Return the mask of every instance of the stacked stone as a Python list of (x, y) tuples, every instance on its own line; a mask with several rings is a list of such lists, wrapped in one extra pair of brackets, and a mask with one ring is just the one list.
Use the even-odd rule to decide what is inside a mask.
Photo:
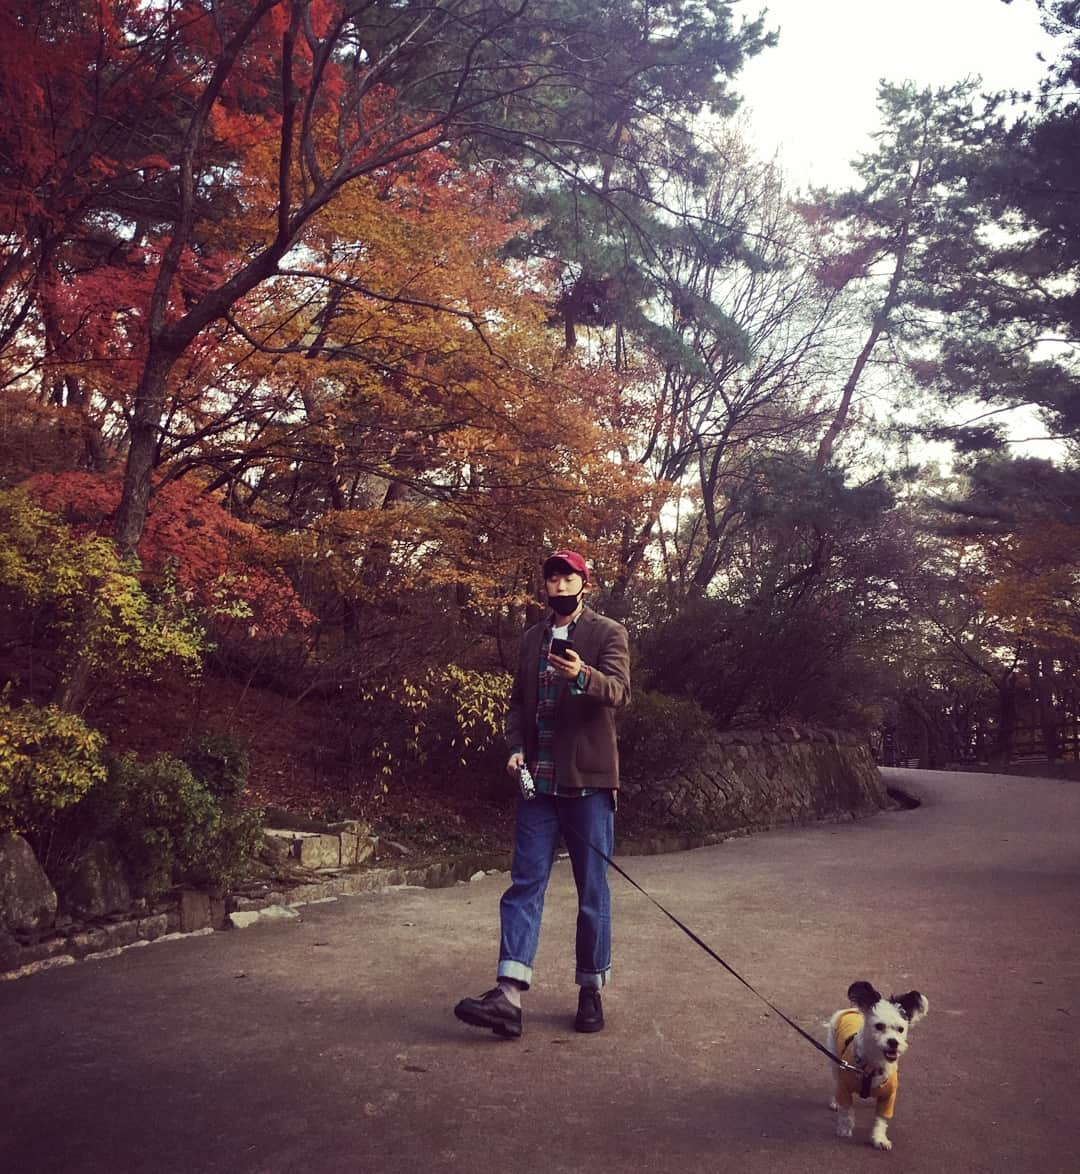
[(697, 835), (700, 841), (785, 825), (868, 815), (892, 806), (869, 747), (863, 742), (829, 731), (785, 727), (778, 729), (734, 731), (714, 735), (690, 768), (625, 786), (629, 798), (661, 831), (677, 829), (685, 835)]

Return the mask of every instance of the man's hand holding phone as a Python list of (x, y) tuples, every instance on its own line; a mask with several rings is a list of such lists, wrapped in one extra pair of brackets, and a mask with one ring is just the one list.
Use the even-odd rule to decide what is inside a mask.
[(570, 641), (554, 637), (551, 641), (548, 656), (548, 663), (557, 672), (568, 680), (575, 680), (581, 669), (583, 662)]

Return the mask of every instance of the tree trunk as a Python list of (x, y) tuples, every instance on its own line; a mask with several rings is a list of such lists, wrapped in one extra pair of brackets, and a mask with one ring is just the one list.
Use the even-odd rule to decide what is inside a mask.
[(944, 765), (943, 740), (938, 723), (917, 695), (909, 692), (904, 698), (903, 703), (915, 718), (917, 723), (918, 747), (918, 764), (920, 769), (938, 769)]
[(161, 423), (165, 408), (167, 380), (176, 356), (153, 344), (137, 390), (121, 499), (116, 518), (115, 541), (122, 555), (134, 554), (143, 533), (151, 495), (153, 470), (156, 464)]
[(1060, 757), (1060, 738), (1057, 719), (1053, 706), (1053, 657), (1046, 652), (1034, 652), (1030, 660), (1029, 673), (1037, 700), (1043, 748), (1049, 763), (1056, 763)]
[(1010, 679), (998, 685), (999, 719), (994, 746), (991, 753), (990, 765), (1002, 767), (1008, 765), (1012, 757), (1016, 723), (1016, 694), (1014, 682)]
[(86, 705), (94, 678), (94, 674), (85, 655), (80, 655), (74, 662), (70, 674), (60, 682), (54, 695), (54, 702), (60, 709), (70, 713), (81, 713)]
[(863, 372), (899, 300), (902, 283), (906, 275), (906, 262), (910, 239), (910, 223), (906, 219), (901, 226), (895, 249), (895, 266), (885, 298), (874, 316), (869, 334), (854, 364), (842, 391), (839, 404), (832, 420), (820, 442), (815, 459), (815, 466), (820, 469), (826, 466), (832, 459), (835, 443), (846, 423), (853, 397)]

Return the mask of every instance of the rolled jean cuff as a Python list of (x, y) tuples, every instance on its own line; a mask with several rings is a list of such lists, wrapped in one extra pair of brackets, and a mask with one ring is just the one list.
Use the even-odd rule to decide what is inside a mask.
[(577, 970), (575, 974), (575, 981), (578, 986), (582, 987), (601, 988), (607, 985), (610, 980), (611, 970), (609, 968), (601, 972), (594, 972)]
[(531, 986), (532, 968), (523, 963), (507, 959), (500, 959), (497, 969), (497, 978), (508, 978), (523, 983), (527, 989)]

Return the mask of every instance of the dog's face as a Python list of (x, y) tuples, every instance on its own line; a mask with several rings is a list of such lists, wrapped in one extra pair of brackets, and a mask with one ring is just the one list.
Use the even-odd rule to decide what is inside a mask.
[(849, 988), (848, 997), (864, 1016), (864, 1024), (861, 1034), (862, 1053), (869, 1059), (871, 1052), (877, 1052), (887, 1063), (895, 1063), (907, 1049), (911, 1026), (928, 1012), (928, 1001), (918, 990), (886, 999), (868, 982), (858, 981)]

